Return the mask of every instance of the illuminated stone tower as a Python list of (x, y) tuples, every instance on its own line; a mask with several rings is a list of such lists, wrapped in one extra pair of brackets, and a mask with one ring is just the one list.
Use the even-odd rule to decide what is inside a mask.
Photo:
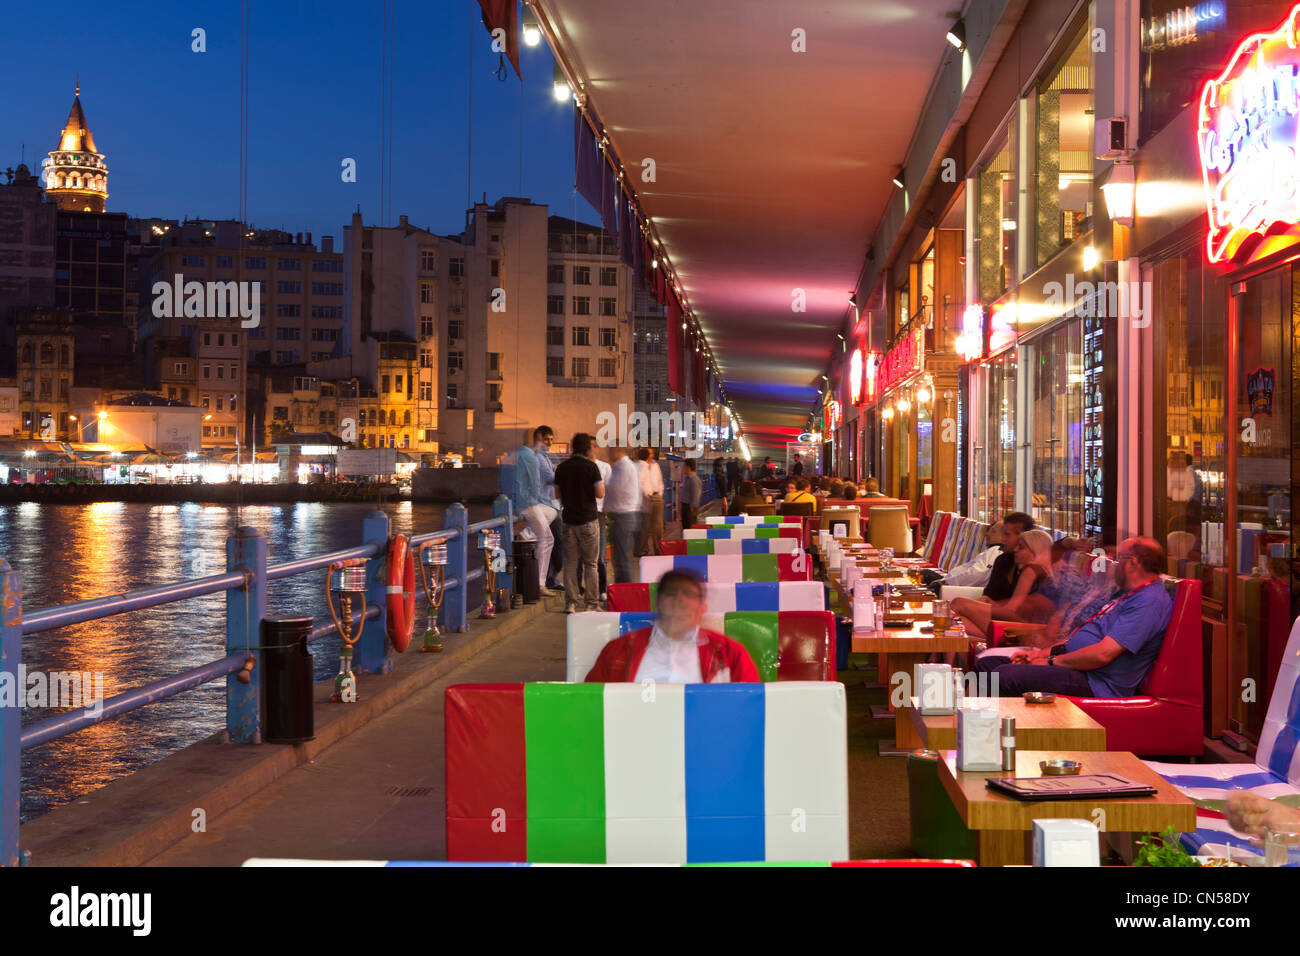
[(57, 148), (43, 162), (46, 194), (55, 200), (60, 209), (77, 211), (104, 212), (106, 208), (108, 171), (104, 155), (98, 152), (80, 104), (78, 82), (72, 107)]

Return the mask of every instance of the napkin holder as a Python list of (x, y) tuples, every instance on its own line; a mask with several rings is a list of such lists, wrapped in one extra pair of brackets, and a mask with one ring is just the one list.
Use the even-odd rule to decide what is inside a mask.
[(914, 670), (914, 685), (920, 706), (920, 713), (925, 716), (953, 715), (955, 711), (955, 699), (952, 667), (947, 664), (917, 663)]
[(964, 772), (1000, 771), (1002, 765), (999, 732), (999, 710), (995, 707), (965, 707), (957, 710), (957, 770)]
[(1033, 866), (1038, 867), (1100, 867), (1099, 830), (1092, 821), (1083, 819), (1042, 819), (1033, 821)]

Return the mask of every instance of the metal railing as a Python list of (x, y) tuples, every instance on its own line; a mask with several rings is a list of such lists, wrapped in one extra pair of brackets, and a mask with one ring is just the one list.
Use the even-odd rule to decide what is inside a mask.
[[(375, 510), (363, 522), (361, 546), (268, 566), (266, 539), (257, 528), (241, 527), (227, 541), (227, 570), (223, 573), (33, 611), (24, 617), (22, 609), (22, 574), (0, 557), (0, 677), (16, 689), (16, 700), (0, 699), (0, 866), (17, 865), (22, 859), (19, 842), (21, 752), (243, 670), (249, 653), (260, 649), (261, 623), (267, 616), (268, 582), (325, 570), (338, 561), (364, 560), (366, 571), (366, 611), (351, 618), (364, 619), (355, 650), (354, 669), (361, 673), (385, 673), (393, 666), (388, 658), (386, 561), (390, 535), (388, 515)], [(18, 684), (23, 636), (222, 592), (226, 594), (226, 654), (219, 659), (23, 727), (20, 719), (23, 690)], [(513, 560), (513, 513), (509, 499), (502, 495), (493, 502), (493, 518), (470, 524), (466, 507), (456, 502), (446, 509), (443, 529), (410, 536), (411, 548), (437, 541), (447, 542), (447, 561), (439, 623), (444, 632), (468, 632), (468, 584), (485, 576), (483, 567), (470, 569), (470, 551), (478, 549), (478, 532), (501, 528), (501, 546), (508, 560)], [(253, 666), (248, 683), (227, 680), (225, 741), (260, 744), (263, 708), (259, 667)], [(338, 631), (332, 622), (312, 629), (308, 641), (317, 641)], [(514, 589), (511, 573), (497, 575), (498, 588)]]

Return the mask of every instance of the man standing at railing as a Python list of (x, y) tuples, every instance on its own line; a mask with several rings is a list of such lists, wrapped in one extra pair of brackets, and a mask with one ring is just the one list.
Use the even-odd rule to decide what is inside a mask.
[[(534, 446), (524, 442), (514, 453), (512, 489), (509, 493), (515, 514), (524, 520), (537, 542), (537, 556), (540, 594), (547, 597), (553, 593), (546, 587), (548, 570), (555, 541), (551, 526), (558, 513), (549, 503), (549, 493), (544, 491), (539, 460), (535, 445), (540, 441), (539, 434), (551, 430), (543, 426), (533, 431)], [(503, 463), (503, 480), (505, 467), (510, 467)]]

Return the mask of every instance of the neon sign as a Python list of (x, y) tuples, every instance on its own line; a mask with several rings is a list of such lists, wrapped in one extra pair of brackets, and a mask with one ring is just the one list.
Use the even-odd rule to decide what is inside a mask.
[(989, 320), (989, 344), (988, 351), (990, 355), (995, 354), (1004, 348), (1015, 343), (1016, 339), (1015, 325), (1017, 316), (1017, 309), (1014, 302), (1008, 302), (993, 308)]
[(882, 394), (922, 370), (924, 357), (923, 329), (917, 329), (905, 337), (892, 349), (886, 354), (877, 373), (876, 392)]
[(1207, 253), (1210, 262), (1229, 261), (1250, 253), (1264, 236), (1290, 232), (1300, 220), (1300, 165), (1297, 161), (1298, 116), (1300, 109), (1300, 41), (1297, 37), (1298, 5), (1276, 31), (1251, 35), (1240, 44), (1221, 76), (1206, 83), (1201, 96), (1197, 134), (1209, 222)]
[(856, 405), (861, 404), (863, 365), (862, 353), (860, 349), (855, 349), (851, 356), (850, 363), (850, 398), (851, 404)]
[(955, 349), (966, 363), (983, 356), (984, 344), (984, 310), (982, 305), (976, 304), (970, 306), (963, 312), (961, 326), (962, 330), (956, 338)]
[(824, 414), (824, 433), (831, 434), (838, 428), (841, 422), (841, 407), (838, 401), (832, 400), (826, 403)]
[(880, 359), (879, 353), (872, 351), (867, 355), (864, 372), (866, 388), (866, 398), (868, 402), (874, 401), (877, 396), (877, 376)]

